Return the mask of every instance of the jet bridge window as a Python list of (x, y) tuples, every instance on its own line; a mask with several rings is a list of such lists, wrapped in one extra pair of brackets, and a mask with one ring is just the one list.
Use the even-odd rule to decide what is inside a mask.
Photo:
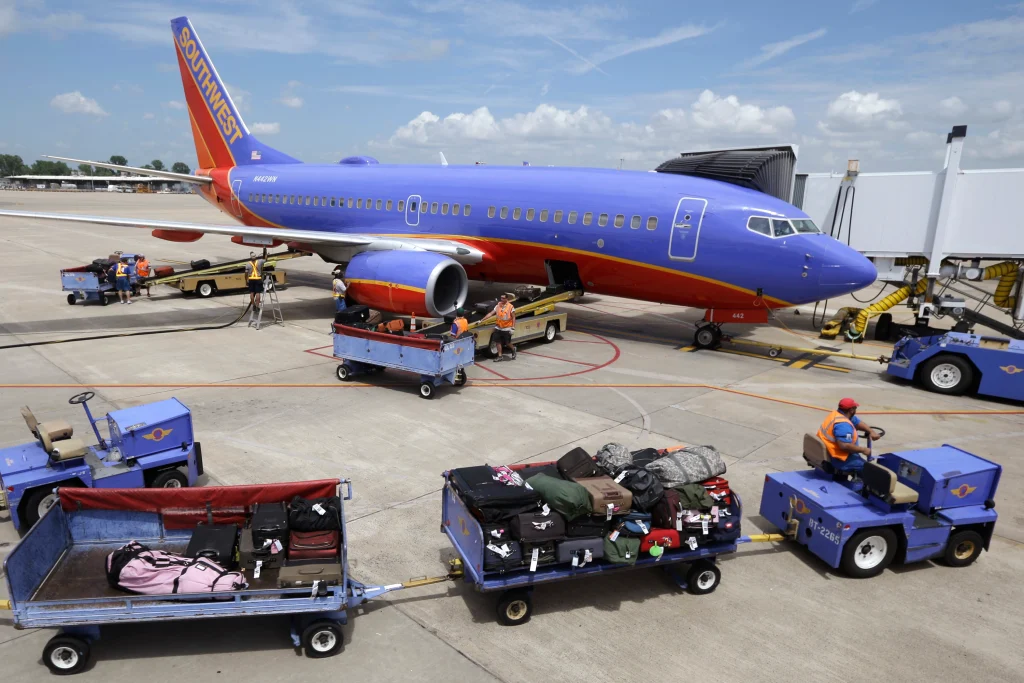
[(614, 228), (621, 228), (624, 224), (624, 215), (620, 214), (617, 214), (614, 219)]
[(471, 209), (471, 205), (466, 203), (463, 207), (463, 215), (466, 216), (470, 216)]
[(393, 200), (387, 200), (386, 203), (386, 209), (387, 211), (391, 211), (393, 207)]
[(519, 220), (522, 214), (522, 209), (518, 207), (516, 207), (513, 211), (513, 220)]
[(790, 223), (786, 220), (772, 219), (773, 230), (775, 237), (787, 236), (792, 235), (796, 232)]
[(488, 209), (488, 218), (495, 218), (496, 208), (495, 206), (489, 206)]
[(750, 231), (771, 237), (772, 236), (771, 227), (769, 219), (764, 217), (753, 216), (748, 219), (747, 227)]
[(553, 221), (556, 223), (561, 223), (563, 215), (563, 211), (561, 210), (557, 210), (554, 212)]
[(593, 216), (592, 212), (585, 212), (583, 219), (583, 225), (589, 226), (592, 222)]
[(547, 209), (542, 209), (540, 212), (539, 218), (540, 222), (545, 222), (548, 220), (548, 216), (549, 212)]
[(817, 234), (821, 232), (812, 220), (804, 219), (792, 219), (790, 222), (798, 233)]
[(448, 215), (448, 212), (450, 207), (448, 203), (442, 203), (441, 208), (441, 215)]
[(642, 218), (638, 215), (634, 215), (631, 219), (631, 226), (630, 224), (631, 229), (639, 229), (642, 222)]
[(505, 219), (507, 219), (508, 215), (508, 207), (502, 207), (500, 213), (500, 218), (504, 220)]
[(526, 214), (526, 220), (529, 221), (533, 221), (535, 216), (535, 209), (532, 208), (528, 208)]
[(647, 230), (655, 230), (657, 227), (658, 220), (656, 216), (648, 217), (647, 224)]
[(570, 211), (568, 215), (568, 224), (575, 224), (577, 221), (578, 211)]

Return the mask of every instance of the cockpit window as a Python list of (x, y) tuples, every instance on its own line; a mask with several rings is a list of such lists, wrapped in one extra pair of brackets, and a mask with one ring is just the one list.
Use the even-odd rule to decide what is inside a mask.
[(796, 232), (788, 220), (773, 219), (772, 222), (774, 236), (777, 237), (792, 235)]
[(772, 236), (770, 221), (768, 218), (762, 217), (754, 216), (749, 218), (747, 226), (749, 230), (770, 237)]
[(820, 233), (820, 231), (813, 221), (808, 219), (792, 219), (791, 223), (798, 233), (804, 233), (815, 234)]

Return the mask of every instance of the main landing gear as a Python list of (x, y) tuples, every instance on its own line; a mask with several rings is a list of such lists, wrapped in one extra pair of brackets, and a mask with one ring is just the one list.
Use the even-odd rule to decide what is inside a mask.
[(718, 347), (723, 339), (723, 335), (720, 324), (715, 323), (699, 323), (694, 335), (693, 342), (695, 346), (701, 349), (713, 349)]

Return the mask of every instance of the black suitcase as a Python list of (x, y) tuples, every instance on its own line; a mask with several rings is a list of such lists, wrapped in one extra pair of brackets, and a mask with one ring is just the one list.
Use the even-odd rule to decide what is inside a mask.
[(205, 557), (219, 564), (225, 569), (229, 569), (234, 565), (235, 551), (239, 528), (236, 524), (224, 525), (214, 525), (198, 524), (193, 532), (185, 553), (186, 557)]
[(632, 457), (632, 466), (639, 468), (644, 467), (663, 456), (657, 449), (651, 448), (645, 448), (631, 453)]
[(584, 516), (573, 521), (567, 524), (566, 535), (569, 538), (581, 538), (602, 537), (606, 535), (609, 524), (605, 517), (588, 516)]
[[(241, 530), (239, 542), (239, 565), (241, 569), (254, 572), (258, 565), (261, 571), (279, 568), (285, 559), (285, 548), (275, 553), (270, 547), (259, 547), (254, 544), (253, 537), (253, 532), (251, 528)], [(253, 578), (260, 578), (252, 574)]]
[(535, 543), (552, 540), (559, 540), (565, 537), (566, 531), (566, 523), (563, 517), (554, 511), (550, 511), (548, 515), (544, 515), (540, 512), (531, 512), (521, 513), (511, 520), (512, 533), (513, 537), (521, 541)]
[(285, 502), (266, 504), (254, 504), (250, 525), (252, 532), (253, 544), (255, 548), (262, 548), (268, 545), (268, 541), (280, 540), (283, 549), (288, 547), (288, 512)]
[(484, 524), (482, 527), (485, 545), (489, 543), (496, 543), (499, 545), (512, 539), (512, 530), (510, 524)]
[(190, 262), (190, 269), (195, 270), (210, 268), (211, 264), (209, 260), (205, 259), (198, 259)]
[(532, 571), (534, 571), (534, 554), (536, 551), (536, 567), (557, 563), (556, 545), (552, 540), (547, 542), (531, 544), (523, 543), (522, 546), (523, 564)]
[(512, 540), (505, 540), (485, 544), (484, 552), (484, 570), (503, 572), (522, 567), (523, 562), (523, 556), (520, 544)]
[(558, 479), (564, 479), (556, 464), (550, 463), (542, 464), (527, 464), (517, 471), (525, 481), (537, 474), (543, 474)]
[(365, 305), (352, 305), (341, 311), (336, 312), (335, 319), (335, 324), (352, 325), (365, 322), (369, 319), (371, 311), (369, 307)]
[(493, 480), (494, 468), (484, 465), (454, 469), (450, 473), (450, 480), (469, 507), (473, 509), (481, 521), (488, 523), (501, 521), (510, 519), (521, 513), (539, 508), (541, 499), (539, 493), (524, 486), (510, 486)]
[(577, 447), (564, 455), (557, 462), (557, 467), (564, 479), (574, 480), (599, 476), (604, 473), (593, 459), (583, 448)]

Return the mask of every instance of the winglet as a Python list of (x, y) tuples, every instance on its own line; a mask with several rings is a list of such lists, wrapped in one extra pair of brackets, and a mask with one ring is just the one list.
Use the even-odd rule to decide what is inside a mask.
[(442, 166), (446, 166), (449, 164), (448, 163), (443, 152), (439, 152), (441, 164)]

